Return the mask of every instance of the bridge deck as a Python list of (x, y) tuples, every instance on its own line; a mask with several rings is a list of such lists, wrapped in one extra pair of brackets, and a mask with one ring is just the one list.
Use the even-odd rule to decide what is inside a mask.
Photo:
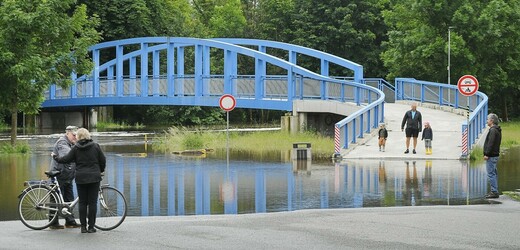
[(406, 148), (405, 143), (406, 138), (404, 132), (401, 132), (400, 125), (405, 112), (410, 109), (410, 105), (402, 103), (385, 103), (385, 121), (388, 132), (388, 138), (386, 144), (386, 152), (379, 152), (377, 134), (377, 130), (372, 133), (373, 136), (368, 135), (364, 143), (362, 143), (343, 156), (344, 159), (385, 159), (389, 160), (393, 159), (397, 160), (418, 159), (459, 159), (461, 155), (461, 124), (467, 117), (446, 111), (418, 106), (418, 110), (422, 113), (423, 118), (423, 122), (429, 121), (433, 131), (433, 139), (432, 143), (433, 155), (425, 155), (424, 141), (421, 141), (422, 132), (419, 135), (417, 146), (417, 154), (412, 154), (413, 144), (413, 139), (410, 143), (410, 154), (403, 154)]

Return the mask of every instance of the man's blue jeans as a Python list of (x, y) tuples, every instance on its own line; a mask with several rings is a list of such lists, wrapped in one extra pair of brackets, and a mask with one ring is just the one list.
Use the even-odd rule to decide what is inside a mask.
[(491, 192), (498, 193), (498, 183), (497, 168), (496, 168), (498, 160), (499, 157), (488, 157), (488, 159), (486, 162), (486, 166), (488, 178), (491, 190)]

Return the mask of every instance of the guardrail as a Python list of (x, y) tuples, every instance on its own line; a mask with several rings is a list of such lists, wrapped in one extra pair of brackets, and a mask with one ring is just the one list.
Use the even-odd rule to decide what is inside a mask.
[[(459, 93), (456, 85), (451, 85), (425, 81), (418, 80), (411, 78), (395, 78), (395, 100), (409, 100), (424, 103), (432, 103), (441, 106), (447, 106), (456, 109), (463, 109), (468, 110), (468, 120), (461, 124), (461, 134), (462, 148), (461, 156), (466, 157), (470, 153), (473, 146), (487, 125), (486, 123), (488, 112), (488, 98), (486, 94), (479, 92), (472, 96), (467, 97)], [(465, 147), (467, 147), (465, 152)]]

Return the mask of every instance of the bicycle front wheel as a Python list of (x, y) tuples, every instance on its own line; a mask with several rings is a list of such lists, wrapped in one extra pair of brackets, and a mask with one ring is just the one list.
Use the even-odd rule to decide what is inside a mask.
[(106, 186), (100, 188), (98, 200), (97, 215), (95, 227), (101, 230), (111, 230), (116, 228), (123, 222), (126, 217), (127, 213), (127, 203), (125, 198), (123, 194), (118, 190), (112, 187)]
[(22, 223), (28, 227), (35, 230), (41, 230), (47, 228), (55, 220), (58, 215), (56, 211), (58, 198), (56, 193), (52, 192), (45, 186), (33, 186), (24, 190), (20, 198), (18, 206), (19, 217)]

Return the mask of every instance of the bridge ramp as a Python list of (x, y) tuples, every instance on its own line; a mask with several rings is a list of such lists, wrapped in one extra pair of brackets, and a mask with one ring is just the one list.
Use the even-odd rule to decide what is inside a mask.
[(405, 134), (400, 128), (403, 117), (406, 111), (410, 110), (411, 105), (407, 103), (385, 103), (385, 122), (388, 133), (385, 152), (380, 152), (378, 146), (377, 129), (371, 135), (365, 135), (367, 138), (353, 149), (344, 155), (342, 159), (378, 159), (399, 160), (430, 159), (434, 160), (445, 159), (460, 159), (461, 153), (461, 126), (463, 121), (466, 120), (466, 116), (438, 109), (431, 108), (418, 104), (417, 110), (421, 112), (423, 117), (423, 123), (429, 120), (433, 133), (433, 139), (432, 143), (433, 155), (426, 155), (424, 145), (424, 141), (421, 141), (422, 133), (419, 134), (417, 145), (417, 154), (412, 154), (413, 144), (413, 137), (410, 142), (410, 154), (404, 154), (406, 147), (405, 141), (406, 139)]

